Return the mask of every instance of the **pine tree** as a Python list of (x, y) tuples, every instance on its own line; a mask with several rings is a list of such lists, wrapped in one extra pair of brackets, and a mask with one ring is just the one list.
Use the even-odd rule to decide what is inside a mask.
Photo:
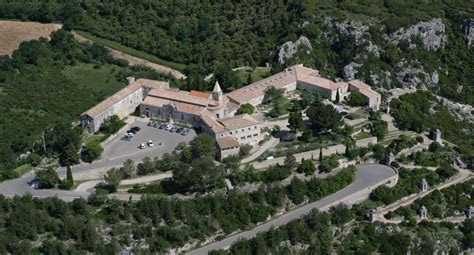
[(323, 158), (323, 154), (322, 147), (320, 148), (319, 157), (319, 161), (322, 162)]
[(336, 99), (335, 98), (336, 103), (340, 103), (340, 95), (339, 90), (337, 90)]

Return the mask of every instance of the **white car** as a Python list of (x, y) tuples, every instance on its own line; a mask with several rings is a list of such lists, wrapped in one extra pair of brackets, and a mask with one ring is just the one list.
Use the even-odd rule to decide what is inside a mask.
[(139, 145), (140, 150), (141, 149), (145, 149), (146, 147), (144, 143), (143, 143)]
[(174, 126), (167, 124), (169, 125), (167, 125), (163, 128), (168, 131), (172, 129), (173, 127)]
[(153, 140), (149, 140), (147, 144), (149, 147), (153, 147), (154, 145), (152, 141)]

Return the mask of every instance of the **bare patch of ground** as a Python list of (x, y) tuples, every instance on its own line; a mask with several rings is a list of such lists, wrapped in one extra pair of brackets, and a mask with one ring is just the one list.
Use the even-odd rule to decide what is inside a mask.
[(9, 21), (0, 20), (0, 55), (11, 55), (14, 50), (18, 48), (21, 42), (26, 41), (37, 39), (41, 37), (50, 38), (50, 34), (55, 31), (60, 29), (63, 26), (60, 24), (44, 24), (35, 22), (31, 22)]

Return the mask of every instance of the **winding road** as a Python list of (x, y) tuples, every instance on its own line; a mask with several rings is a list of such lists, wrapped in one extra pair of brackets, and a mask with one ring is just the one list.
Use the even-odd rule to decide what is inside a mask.
[(212, 243), (186, 253), (191, 255), (206, 254), (213, 250), (222, 249), (227, 249), (234, 243), (240, 239), (247, 239), (255, 237), (259, 233), (284, 225), (295, 219), (299, 218), (310, 213), (314, 209), (318, 209), (321, 211), (327, 210), (332, 206), (342, 203), (349, 205), (357, 203), (367, 198), (371, 190), (392, 180), (397, 177), (396, 171), (389, 167), (377, 164), (372, 164), (368, 165), (361, 165), (357, 166), (357, 170), (354, 182), (345, 188), (318, 201), (310, 203), (290, 211), (280, 216), (258, 226), (250, 230), (236, 234), (219, 241)]

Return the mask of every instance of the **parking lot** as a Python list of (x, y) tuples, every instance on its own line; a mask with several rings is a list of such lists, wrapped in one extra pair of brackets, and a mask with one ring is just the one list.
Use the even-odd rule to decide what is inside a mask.
[[(157, 128), (147, 126), (147, 122), (137, 121), (129, 125), (129, 128), (138, 127), (141, 129), (130, 140), (124, 139), (125, 133), (119, 134), (112, 140), (104, 146), (104, 151), (102, 155), (103, 160), (111, 160), (121, 158), (130, 158), (134, 160), (139, 160), (146, 156), (151, 157), (159, 156), (160, 157), (165, 153), (169, 153), (181, 142), (189, 143), (196, 135), (193, 129), (189, 129), (188, 135), (183, 135), (179, 133), (172, 132)], [(147, 143), (150, 139), (153, 143), (153, 147), (149, 147)], [(141, 149), (139, 148), (141, 144), (145, 144), (145, 148)]]

